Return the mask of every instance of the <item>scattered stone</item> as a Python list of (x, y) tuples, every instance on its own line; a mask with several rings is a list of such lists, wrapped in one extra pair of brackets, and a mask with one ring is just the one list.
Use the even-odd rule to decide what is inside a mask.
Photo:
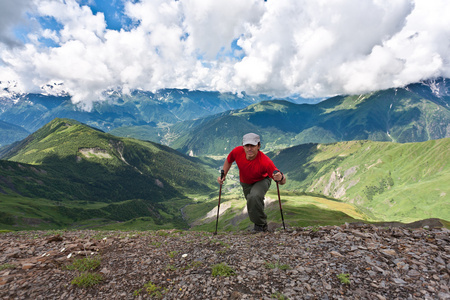
[(55, 242), (59, 242), (63, 240), (63, 239), (60, 235), (56, 235), (54, 236), (53, 236), (47, 239), (47, 243)]
[(22, 265), (22, 269), (25, 270), (31, 269), (36, 266), (34, 265), (36, 264), (31, 263), (26, 263)]
[(406, 282), (400, 278), (393, 278), (393, 281), (398, 284), (407, 284), (407, 282)]
[(343, 255), (336, 251), (331, 251), (330, 254), (335, 257), (343, 257)]
[(391, 249), (384, 249), (380, 250), (380, 252), (387, 256), (391, 256), (389, 257), (397, 255), (396, 251)]
[[(200, 294), (203, 299), (270, 299), (276, 296), (296, 299), (450, 299), (450, 243), (449, 232), (446, 228), (408, 229), (396, 227), (377, 227), (360, 223), (321, 227), (316, 230), (301, 227), (291, 231), (279, 231), (275, 234), (267, 233), (256, 236), (245, 232), (231, 233), (221, 233), (213, 238), (212, 233), (168, 230), (163, 234), (155, 231), (139, 232), (128, 232), (68, 231), (49, 238), (46, 232), (21, 232), (3, 233), (0, 237), (0, 261), (4, 269), (0, 271), (0, 299), (151, 299), (144, 285), (151, 283), (153, 288), (161, 292), (163, 299), (198, 299)], [(101, 264), (94, 272), (102, 276), (102, 282), (92, 288), (85, 289), (74, 286), (70, 283), (80, 272), (66, 268), (76, 258), (100, 256)], [(213, 276), (213, 265), (227, 265), (232, 271), (229, 277)]]
[(416, 270), (412, 269), (414, 270), (410, 270), (407, 274), (409, 275), (407, 276), (413, 277), (417, 277), (421, 276), (421, 273)]

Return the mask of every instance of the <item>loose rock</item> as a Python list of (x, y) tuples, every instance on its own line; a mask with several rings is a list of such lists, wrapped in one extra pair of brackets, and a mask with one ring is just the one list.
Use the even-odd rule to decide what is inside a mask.
[[(284, 296), (290, 299), (450, 299), (450, 242), (448, 229), (416, 229), (392, 228), (361, 224), (347, 224), (342, 226), (330, 226), (311, 229), (297, 227), (293, 232), (282, 231), (252, 235), (246, 232), (213, 234), (208, 232), (174, 231), (121, 232), (111, 231), (66, 231), (50, 237), (47, 232), (18, 232), (0, 234), (0, 299), (152, 299), (267, 299)], [(100, 266), (89, 272), (100, 275), (102, 280), (92, 287), (81, 288), (71, 283), (82, 272), (67, 268), (74, 260), (93, 256), (101, 258)], [(221, 272), (216, 273), (215, 266), (222, 266)]]

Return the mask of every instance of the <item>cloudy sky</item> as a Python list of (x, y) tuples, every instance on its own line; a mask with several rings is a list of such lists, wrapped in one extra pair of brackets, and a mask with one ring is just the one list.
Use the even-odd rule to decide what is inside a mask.
[(450, 1), (444, 0), (189, 0), (0, 0), (0, 79), (2, 86), (8, 85), (17, 92), (39, 92), (48, 84), (56, 84), (72, 95), (74, 101), (87, 105), (103, 97), (104, 91), (120, 89), (126, 92), (135, 89), (154, 91), (164, 88), (182, 88), (253, 94), (266, 94), (279, 97), (298, 95), (305, 97), (326, 97), (338, 94), (353, 94), (400, 86), (439, 76), (450, 77)]

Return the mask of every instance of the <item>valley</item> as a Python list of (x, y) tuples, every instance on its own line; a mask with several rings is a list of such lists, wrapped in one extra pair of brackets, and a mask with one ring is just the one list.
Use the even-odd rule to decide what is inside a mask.
[[(115, 230), (184, 229), (214, 231), (215, 221), (217, 210), (218, 186), (215, 180), (226, 154), (240, 142), (242, 135), (250, 131), (262, 135), (262, 149), (288, 177), (288, 183), (280, 189), (285, 222), (291, 227), (304, 226), (335, 225), (354, 222), (412, 222), (436, 217), (445, 224), (450, 218), (450, 191), (448, 185), (450, 178), (450, 126), (448, 82), (444, 80), (441, 94), (437, 95), (425, 84), (412, 85), (402, 89), (391, 89), (365, 95), (337, 96), (315, 104), (299, 104), (287, 101), (247, 97), (243, 103), (228, 95), (223, 95), (173, 90), (160, 94), (137, 92), (128, 97), (117, 95), (113, 102), (100, 104), (91, 112), (73, 110), (68, 100), (35, 96), (25, 103), (34, 103), (26, 119), (17, 106), (5, 107), (0, 115), (2, 121), (22, 120), (29, 130), (39, 128), (20, 140), (0, 148), (0, 229), (9, 230), (88, 228)], [(245, 213), (245, 203), (238, 180), (237, 168), (233, 167), (224, 188), (219, 227), (224, 231), (247, 230), (251, 225)], [(275, 183), (268, 192), (266, 211), (273, 228), (280, 228), (281, 222)], [(38, 128), (42, 122), (55, 115), (56, 110), (76, 119), (55, 117)], [(156, 113), (163, 107), (178, 117), (174, 119)]]

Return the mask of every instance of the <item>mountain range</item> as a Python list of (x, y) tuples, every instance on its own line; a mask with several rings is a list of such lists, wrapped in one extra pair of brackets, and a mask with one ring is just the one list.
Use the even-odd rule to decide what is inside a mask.
[[(233, 109), (241, 108), (260, 101), (270, 99), (270, 97), (262, 96), (236, 95), (229, 93), (225, 93), (201, 91), (193, 91), (177, 89), (166, 89), (154, 93), (146, 91), (135, 90), (129, 94), (124, 94), (120, 92), (111, 92), (106, 94), (104, 101), (96, 101), (89, 110), (71, 102), (70, 96), (66, 95), (55, 96), (43, 94), (7, 94), (8, 96), (0, 97), (0, 131), (16, 129), (16, 137), (15, 141), (20, 140), (43, 126), (55, 118), (67, 118), (74, 119), (107, 132), (118, 127), (131, 126), (147, 126), (151, 128), (164, 127), (168, 124), (173, 124), (185, 120), (189, 120)], [(8, 144), (12, 141), (11, 135), (0, 135), (0, 146)]]
[[(403, 88), (391, 89), (360, 95), (333, 97), (320, 102), (319, 99), (312, 99), (310, 104), (300, 103), (308, 100), (299, 98), (277, 101), (264, 95), (256, 96), (214, 92), (169, 89), (153, 92), (136, 90), (128, 94), (117, 92), (108, 92), (104, 101), (95, 101), (90, 111), (72, 103), (68, 95), (54, 96), (42, 94), (13, 94), (0, 98), (0, 147), (20, 140), (43, 126), (55, 118), (70, 118), (118, 136), (132, 137), (164, 144), (188, 154), (201, 155), (211, 153), (194, 145), (203, 139), (211, 140), (210, 134), (215, 133), (217, 146), (208, 146), (224, 153), (239, 140), (235, 137), (247, 130), (257, 131), (266, 137), (264, 147), (270, 148), (291, 146), (311, 142), (323, 143), (349, 140), (364, 139), (383, 141), (412, 142), (448, 137), (450, 86), (450, 79), (441, 78), (410, 85)], [(198, 136), (199, 131), (208, 136)]]
[(70, 119), (55, 119), (38, 130), (4, 153), (0, 162), (0, 195), (2, 206), (0, 222), (6, 223), (21, 224), (31, 219), (42, 219), (61, 226), (95, 218), (110, 221), (124, 221), (137, 217), (148, 217), (156, 224), (183, 223), (178, 206), (172, 204), (177, 201), (185, 205), (192, 201), (185, 194), (208, 194), (212, 189), (214, 181), (203, 164), (163, 145), (132, 139), (116, 137)]
[(309, 104), (297, 104), (286, 101), (263, 101), (244, 108), (192, 121), (187, 121), (174, 125), (170, 131), (178, 137), (169, 146), (187, 154), (200, 155), (214, 155), (225, 154), (234, 146), (239, 144), (242, 135), (250, 131), (260, 134), (262, 138), (262, 147), (266, 150), (280, 149), (306, 143), (329, 143), (341, 141), (360, 140), (387, 141), (403, 143), (410, 142), (417, 142), (450, 137), (450, 81), (443, 80), (439, 83), (443, 86), (441, 94), (436, 94), (430, 85), (412, 85), (406, 88), (389, 89), (365, 95), (337, 96), (313, 105)]
[[(7, 229), (84, 227), (95, 228), (186, 228), (194, 225), (209, 230), (213, 219), (207, 217), (217, 205), (217, 184), (214, 179), (223, 162), (224, 155), (241, 143), (242, 135), (250, 131), (262, 135), (262, 149), (289, 178), (282, 195), (288, 222), (301, 226), (312, 224), (337, 224), (354, 220), (377, 221), (411, 221), (432, 217), (449, 220), (449, 188), (450, 86), (449, 79), (440, 79), (363, 95), (337, 96), (312, 104), (298, 104), (290, 101), (215, 93), (180, 90), (167, 90), (156, 93), (135, 91), (128, 95), (111, 93), (108, 101), (96, 103), (90, 112), (73, 105), (69, 96), (17, 95), (12, 98), (1, 98), (0, 120), (2, 144), (0, 151), (0, 226)], [(224, 200), (230, 206), (222, 211), (221, 224), (229, 229), (244, 228), (250, 224), (243, 215), (244, 207), (238, 183), (230, 176), (225, 191)], [(267, 208), (269, 216), (279, 221), (279, 212), (270, 204)], [(230, 172), (236, 178), (236, 169)], [(276, 198), (272, 190), (269, 195)]]
[[(168, 228), (185, 228), (197, 224), (200, 229), (211, 230), (213, 220), (207, 217), (217, 204), (217, 184), (215, 178), (222, 162), (205, 158), (201, 159), (190, 157), (161, 144), (129, 138), (117, 137), (71, 119), (56, 119), (2, 153), (0, 164), (0, 227), (4, 229), (49, 228), (135, 228), (145, 229)], [(304, 226), (310, 224), (337, 224), (359, 220), (372, 221), (400, 221), (407, 222), (428, 218), (450, 219), (449, 201), (450, 159), (450, 138), (417, 143), (403, 143), (364, 141), (354, 141), (325, 144), (305, 144), (267, 153), (289, 179), (282, 192), (287, 222), (293, 226)], [(221, 227), (232, 230), (249, 226), (243, 212), (245, 204), (240, 195), (236, 170), (233, 166), (224, 190)], [(276, 206), (268, 205), (267, 210), (269, 217), (280, 222)], [(272, 189), (267, 196), (276, 198)]]

